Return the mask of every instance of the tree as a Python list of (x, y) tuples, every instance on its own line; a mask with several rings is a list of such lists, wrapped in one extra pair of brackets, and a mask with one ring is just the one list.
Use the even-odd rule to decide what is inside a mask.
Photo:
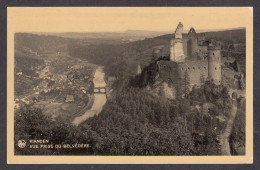
[(76, 150), (78, 151), (68, 149), (64, 150), (54, 148), (46, 149), (42, 148), (38, 149), (31, 149), (27, 144), (25, 148), (20, 148), (17, 146), (18, 140), (24, 140), (29, 143), (29, 140), (38, 139), (48, 139), (50, 144), (67, 144), (82, 143), (86, 143), (87, 141), (92, 142), (86, 138), (84, 133), (69, 123), (65, 123), (58, 120), (54, 121), (49, 117), (44, 115), (41, 109), (32, 108), (31, 106), (24, 106), (15, 116), (15, 130), (14, 128), (15, 136), (15, 153), (25, 155), (43, 155), (60, 154), (64, 154), (64, 153), (68, 154), (78, 152), (84, 152), (88, 155), (88, 151), (86, 149)]
[(184, 74), (184, 81), (183, 79), (184, 83), (183, 81), (184, 85), (184, 94), (186, 98), (188, 97), (189, 93), (190, 82), (190, 78), (188, 73), (187, 70), (186, 70)]

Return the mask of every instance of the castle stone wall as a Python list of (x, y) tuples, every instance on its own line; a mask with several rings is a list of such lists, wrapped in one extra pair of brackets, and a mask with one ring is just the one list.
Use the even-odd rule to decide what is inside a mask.
[(159, 70), (159, 78), (165, 82), (169, 82), (173, 84), (177, 84), (184, 85), (186, 80), (186, 83), (189, 83), (190, 87), (195, 85), (199, 86), (204, 83), (207, 79), (208, 75), (208, 63), (205, 59), (205, 61), (194, 61), (186, 60), (188, 61), (178, 63), (170, 61), (160, 61), (159, 64), (160, 69)]
[(198, 46), (198, 55), (202, 58), (206, 58), (208, 51), (208, 50), (207, 46)]
[(192, 86), (197, 85), (199, 86), (205, 82), (208, 76), (208, 66), (207, 61), (186, 61), (186, 62), (178, 64), (178, 73), (182, 81), (188, 81), (188, 83)]
[(184, 62), (187, 57), (187, 53), (188, 39), (172, 39), (171, 41), (170, 56), (170, 60), (176, 62)]
[(178, 72), (178, 65), (179, 63), (174, 62), (170, 61), (166, 61), (162, 60), (163, 61), (159, 61), (158, 66), (159, 64), (159, 76), (161, 80), (165, 82), (169, 82), (173, 84), (178, 84), (180, 81), (181, 83), (181, 79)]

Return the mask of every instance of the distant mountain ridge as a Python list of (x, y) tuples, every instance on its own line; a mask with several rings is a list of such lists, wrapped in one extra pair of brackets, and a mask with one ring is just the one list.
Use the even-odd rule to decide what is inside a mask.
[(34, 33), (32, 34), (43, 35), (53, 35), (59, 37), (67, 38), (80, 39), (105, 39), (116, 40), (120, 40), (124, 42), (128, 42), (142, 40), (146, 38), (151, 38), (169, 33), (171, 32), (144, 31), (140, 31), (130, 30), (129, 31), (121, 32), (71, 32), (53, 33)]
[[(175, 30), (163, 31), (141, 30), (126, 30), (128, 31), (118, 32), (56, 32), (33, 32), (33, 34), (42, 35), (52, 35), (65, 38), (84, 39), (103, 39), (120, 40), (124, 42), (128, 42), (142, 40), (146, 38), (152, 38), (168, 34), (173, 34)], [(240, 28), (220, 29), (210, 29), (196, 30), (197, 33), (222, 32), (226, 31), (230, 31), (245, 30), (245, 28), (241, 27)], [(183, 30), (183, 34), (188, 33), (189, 30)]]

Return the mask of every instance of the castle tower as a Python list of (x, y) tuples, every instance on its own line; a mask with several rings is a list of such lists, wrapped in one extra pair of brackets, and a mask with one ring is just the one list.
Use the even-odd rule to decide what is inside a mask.
[(170, 45), (170, 60), (176, 62), (181, 62), (185, 61), (185, 57), (183, 47), (183, 41), (182, 36), (183, 26), (180, 21), (175, 31), (175, 38), (172, 39)]
[(182, 39), (182, 36), (183, 26), (181, 22), (180, 21), (175, 31), (175, 39)]
[(198, 45), (197, 34), (194, 28), (192, 27), (189, 31), (188, 35), (190, 48), (188, 53), (189, 53), (190, 58), (192, 59), (196, 59), (196, 56), (198, 52)]
[(209, 53), (208, 60), (208, 79), (213, 81), (216, 85), (220, 85), (221, 83), (221, 52), (220, 47), (214, 47), (211, 43), (208, 48)]

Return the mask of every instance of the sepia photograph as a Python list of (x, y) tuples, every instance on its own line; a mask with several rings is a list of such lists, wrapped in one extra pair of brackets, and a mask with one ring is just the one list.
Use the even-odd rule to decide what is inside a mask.
[(69, 8), (53, 7), (49, 8), (39, 7), (24, 8), (11, 6), (8, 10), (8, 96), (8, 153), (14, 157), (19, 156), (51, 156), (49, 160), (54, 156), (88, 156), (96, 156), (95, 161), (103, 162), (105, 158), (131, 160), (158, 158), (163, 159), (163, 157), (178, 159), (182, 156), (194, 157), (201, 156), (214, 160), (214, 156), (239, 160), (245, 163), (253, 161), (252, 148), (253, 123), (252, 84), (253, 50), (252, 39), (252, 8), (244, 7), (205, 7), (95, 7)]

